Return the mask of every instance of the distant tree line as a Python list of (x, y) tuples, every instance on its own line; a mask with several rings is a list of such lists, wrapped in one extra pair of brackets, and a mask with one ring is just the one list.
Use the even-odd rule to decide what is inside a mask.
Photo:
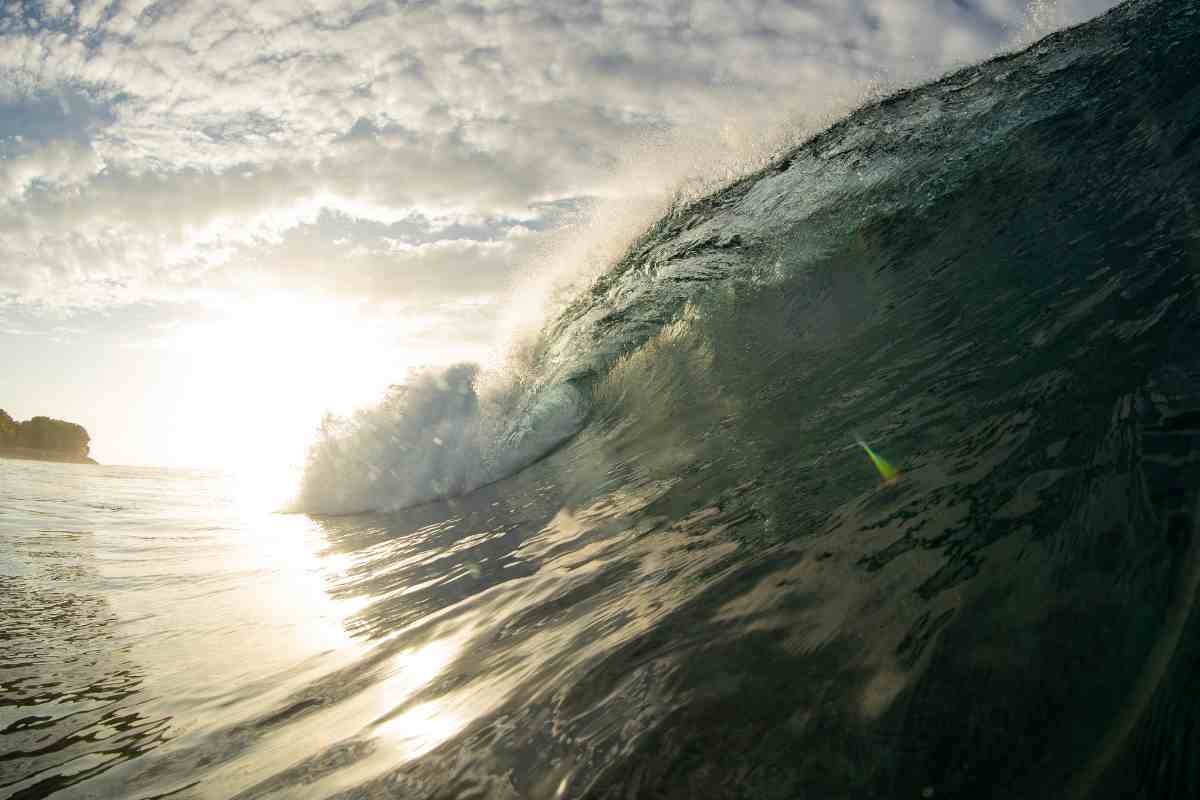
[(83, 458), (88, 456), (90, 448), (90, 436), (84, 428), (77, 424), (42, 416), (37, 416), (22, 422), (17, 422), (5, 411), (0, 408), (0, 448), (27, 448)]

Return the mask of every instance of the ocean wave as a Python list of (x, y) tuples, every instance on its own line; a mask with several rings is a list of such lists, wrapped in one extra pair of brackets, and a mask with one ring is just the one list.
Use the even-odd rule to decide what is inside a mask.
[[(590, 418), (610, 419), (612, 408), (593, 409), (597, 387), (604, 402), (639, 397), (640, 407), (623, 403), (621, 413), (660, 421), (654, 437), (690, 426), (680, 408), (707, 417), (757, 402), (746, 387), (769, 380), (769, 392), (805, 397), (820, 445), (811, 458), (854, 445), (853, 429), (877, 433), (887, 420), (881, 409), (907, 402), (900, 377), (921, 363), (950, 365), (974, 347), (1016, 362), (1028, 347), (995, 331), (1035, 327), (1036, 293), (1069, 284), (1089, 302), (1076, 315), (1101, 307), (1123, 284), (1122, 297), (1169, 266), (1119, 271), (1098, 288), (1092, 285), (1094, 267), (1109, 255), (1090, 240), (1080, 208), (1110, 210), (1110, 197), (1139, 198), (1128, 209), (1158, 208), (1157, 224), (1192, 211), (1190, 196), (1173, 199), (1159, 188), (1191, 163), (1190, 83), (1152, 80), (1160, 66), (1148, 51), (1125, 52), (1149, 4), (1136, 4), (1091, 25), (1058, 33), (1020, 53), (1005, 55), (867, 105), (719, 191), (677, 202), (626, 246), (626, 230), (613, 236), (624, 248), (562, 307), (551, 309), (541, 330), (517, 348), (520, 356), (496, 371), (469, 365), (421, 371), (379, 405), (343, 419), (328, 419), (312, 450), (297, 509), (329, 513), (391, 509), (464, 493), (518, 471), (584, 429)], [(1070, 317), (1024, 336), (1035, 351), (1076, 332)], [(804, 385), (784, 390), (772, 364), (802, 364)], [(1079, 172), (1082, 155), (1109, 152), (1114, 168)], [(1133, 86), (1155, 94), (1156, 116), (1149, 116)], [(1122, 87), (1122, 92), (1096, 93), (1095, 74)], [(1154, 233), (1144, 221), (1128, 228), (1125, 249), (1138, 235)], [(842, 403), (857, 409), (855, 417), (833, 422)], [(873, 394), (888, 401), (867, 404), (840, 399)], [(860, 372), (853, 390), (839, 384), (851, 372)], [(1128, 219), (1112, 218), (1113, 230), (1126, 230)], [(695, 397), (720, 397), (697, 410)], [(1112, 325), (1096, 319), (1092, 336)]]

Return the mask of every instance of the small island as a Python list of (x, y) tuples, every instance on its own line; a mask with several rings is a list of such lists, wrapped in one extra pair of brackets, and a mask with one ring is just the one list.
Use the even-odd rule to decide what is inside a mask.
[(37, 416), (22, 422), (17, 422), (4, 410), (0, 408), (0, 458), (10, 458), (70, 463), (97, 464), (89, 457), (90, 437), (85, 428), (77, 424), (42, 416)]

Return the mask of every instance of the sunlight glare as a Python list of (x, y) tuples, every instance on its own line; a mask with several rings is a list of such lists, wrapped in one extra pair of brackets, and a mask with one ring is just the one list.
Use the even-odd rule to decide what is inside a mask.
[(408, 365), (398, 362), (396, 348), (381, 323), (364, 319), (355, 307), (333, 301), (308, 300), (285, 296), (266, 296), (253, 303), (227, 309), (222, 319), (177, 330), (169, 344), (180, 353), (186, 371), (170, 431), (173, 460), (182, 464), (219, 467), (239, 477), (239, 492), (249, 504), (280, 508), (296, 485), (306, 451), (324, 413), (345, 414), (380, 397), (393, 377)]
[(439, 702), (433, 701), (418, 705), (378, 726), (376, 731), (389, 739), (389, 743), (400, 751), (400, 757), (406, 760), (416, 758), (430, 751), (460, 731), (465, 725), (467, 720), (452, 712)]
[(404, 706), (417, 691), (431, 683), (457, 656), (461, 647), (461, 640), (451, 637), (434, 641), (420, 647), (403, 652), (396, 659), (397, 672), (384, 683), (383, 703), (387, 713), (373, 726), (375, 733), (388, 739), (408, 758), (414, 758), (430, 750), (454, 734), (466, 724), (466, 719), (449, 711), (442, 702), (435, 701), (423, 703), (395, 715), (393, 710)]

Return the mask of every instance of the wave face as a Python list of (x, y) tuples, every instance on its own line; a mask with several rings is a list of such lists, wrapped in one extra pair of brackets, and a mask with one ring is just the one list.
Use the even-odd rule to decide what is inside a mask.
[[(917, 432), (897, 412), (943, 416), (959, 406), (933, 400), (958, 376), (969, 383), (1011, 363), (997, 394), (1041, 374), (1048, 401), (1092, 367), (1088, 381), (1104, 381), (1106, 369), (1086, 359), (1159, 337), (1188, 303), (1184, 294), (1165, 291), (1181, 266), (1163, 254), (1185, 253), (1194, 206), (1188, 172), (1195, 135), (1192, 72), (1182, 57), (1190, 53), (1193, 10), (1181, 4), (1176, 18), (1152, 31), (1135, 32), (1141, 18), (1161, 14), (1156, 4), (1134, 4), (1096, 24), (1054, 35), (1018, 55), (999, 58), (865, 108), (761, 170), (698, 202), (678, 207), (653, 226), (623, 258), (545, 327), (520, 378), (493, 379), (491, 390), (477, 394), (478, 368), (463, 366), (424, 374), (378, 407), (327, 427), (313, 454), (298, 507), (312, 511), (343, 512), (394, 508), (469, 491), (524, 467), (578, 432), (589, 418), (594, 392), (617, 364), (637, 358), (650, 371), (644, 350), (666, 327), (686, 323), (758, 381), (780, 359), (803, 364), (803, 396), (812, 400), (810, 428), (823, 442), (846, 441), (851, 423), (886, 438), (905, 433), (900, 449), (917, 446)], [(850, 376), (860, 400), (841, 412), (844, 393)], [(1055, 372), (1039, 373), (1032, 365), (1051, 363)], [(680, 400), (671, 394), (656, 397), (658, 405)]]

